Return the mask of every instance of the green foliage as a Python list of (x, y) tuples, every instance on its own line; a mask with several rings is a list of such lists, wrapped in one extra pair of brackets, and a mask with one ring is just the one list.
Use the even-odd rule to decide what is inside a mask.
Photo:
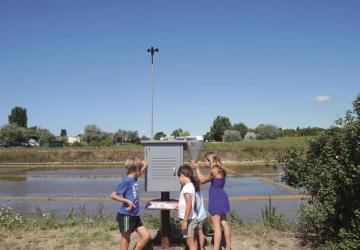
[(89, 142), (88, 145), (88, 146), (93, 147), (100, 147), (100, 142), (95, 140), (93, 140)]
[(171, 136), (178, 137), (180, 136), (183, 131), (183, 129), (179, 128), (177, 129), (176, 129), (172, 132)]
[(144, 141), (149, 140), (150, 140), (150, 138), (144, 135), (142, 136), (141, 136), (140, 140)]
[(249, 130), (249, 128), (243, 123), (238, 123), (233, 125), (233, 129), (239, 131), (242, 137), (244, 137), (247, 133)]
[(39, 137), (38, 141), (40, 145), (41, 145), (50, 141), (50, 140), (54, 140), (55, 138), (55, 137), (48, 129), (42, 128), (37, 128), (37, 133)]
[(257, 139), (261, 140), (268, 139), (276, 139), (278, 136), (279, 132), (279, 128), (273, 125), (265, 124), (260, 124), (255, 130), (257, 135)]
[(190, 136), (191, 135), (189, 131), (183, 131), (180, 135), (181, 136), (185, 136), (183, 137)]
[(246, 133), (244, 137), (244, 140), (247, 141), (252, 141), (256, 140), (257, 137), (256, 136), (255, 132), (250, 132), (250, 131)]
[(9, 124), (15, 124), (20, 127), (26, 128), (27, 126), (27, 110), (24, 108), (17, 106), (11, 110), (11, 114), (8, 116)]
[(336, 246), (337, 249), (360, 249), (360, 243), (359, 237), (360, 213), (360, 118), (358, 114), (360, 114), (360, 96), (359, 94), (353, 104), (354, 108), (354, 112), (347, 112), (344, 119), (339, 120), (336, 127), (327, 130), (309, 142), (309, 149), (305, 152), (299, 151), (289, 147), (286, 153), (278, 160), (285, 165), (283, 179), (290, 185), (294, 187), (299, 188), (313, 197), (309, 203), (301, 208), (301, 221), (305, 235), (309, 233), (318, 235), (319, 243), (328, 242), (329, 245)]
[(148, 213), (144, 213), (141, 217), (141, 218), (144, 222), (145, 223), (151, 228), (157, 229), (161, 228), (161, 220), (159, 216), (156, 216), (152, 214)]
[(222, 141), (222, 138), (224, 134), (225, 130), (230, 129), (232, 126), (230, 121), (229, 118), (220, 116), (217, 116), (213, 122), (212, 127), (211, 125), (210, 131), (211, 139), (215, 141)]
[(26, 132), (25, 128), (21, 127), (20, 127), (16, 124), (7, 124), (9, 125), (5, 125), (0, 128), (0, 141), (4, 143), (5, 145), (10, 146), (17, 146), (27, 142)]
[(126, 130), (119, 129), (114, 133), (113, 138), (113, 142), (117, 144), (121, 144), (126, 141), (127, 135), (127, 134)]
[(271, 196), (269, 194), (269, 199), (268, 204), (267, 206), (266, 204), (264, 209), (262, 209), (262, 217), (264, 225), (264, 226), (275, 229), (280, 230), (285, 230), (286, 228), (285, 218), (284, 214), (277, 215), (276, 212), (276, 208), (272, 206)]
[(83, 137), (86, 142), (89, 143), (92, 141), (96, 141), (99, 142), (104, 139), (106, 138), (106, 136), (102, 130), (94, 124), (90, 124), (92, 125), (87, 125), (84, 129), (84, 133)]
[(301, 128), (297, 127), (296, 129), (280, 129), (279, 135), (280, 137), (287, 136), (316, 136), (320, 134), (321, 132), (325, 131), (325, 129), (317, 127), (313, 127)]
[(245, 226), (245, 222), (240, 215), (238, 211), (234, 210), (231, 210), (229, 214), (227, 215), (227, 219), (232, 229), (233, 228), (240, 228)]
[(183, 129), (179, 128), (177, 129), (176, 129), (172, 132), (171, 136), (174, 136), (175, 138), (181, 136), (185, 136), (183, 137), (187, 136), (190, 136), (190, 132), (188, 131), (184, 131)]
[(26, 222), (25, 221), (24, 217), (20, 214), (15, 212), (12, 208), (8, 207), (4, 207), (0, 208), (0, 228), (11, 229), (22, 225)]
[(162, 132), (157, 132), (154, 137), (155, 140), (159, 140), (164, 137), (166, 137), (166, 134)]
[(99, 146), (108, 147), (112, 146), (113, 145), (114, 145), (112, 140), (110, 139), (105, 139), (103, 140), (102, 140), (99, 142), (98, 143)]
[(33, 227), (34, 226), (41, 228), (39, 229), (45, 230), (49, 229), (58, 228), (58, 225), (57, 225), (54, 213), (43, 213), (42, 209), (40, 207), (36, 207), (38, 208), (35, 208), (35, 216), (34, 220), (31, 221)]
[(208, 132), (204, 135), (203, 134), (204, 140), (205, 141), (211, 141), (212, 139), (211, 134), (212, 133)]
[(279, 133), (279, 137), (289, 136), (293, 137), (294, 136), (299, 136), (297, 132), (297, 130), (291, 128), (289, 129), (281, 129)]
[(127, 141), (131, 143), (140, 144), (140, 137), (139, 139), (138, 131), (133, 131), (129, 130), (128, 132), (127, 130)]
[(55, 139), (55, 137), (48, 129), (42, 128), (35, 126), (28, 128), (25, 133), (27, 138), (36, 140), (39, 144), (43, 144)]
[(120, 129), (114, 133), (112, 137), (112, 141), (117, 144), (122, 144), (127, 142), (130, 143), (140, 144), (140, 139), (138, 133), (138, 131), (132, 131), (130, 130), (128, 131)]
[(242, 139), (240, 132), (236, 130), (232, 130), (228, 129), (229, 130), (225, 130), (224, 133), (222, 140), (222, 141), (226, 142), (230, 142), (241, 141)]
[(27, 128), (25, 134), (26, 132), (26, 137), (29, 139), (33, 139), (37, 141), (38, 141), (39, 137), (38, 131), (38, 127), (36, 126), (31, 127)]

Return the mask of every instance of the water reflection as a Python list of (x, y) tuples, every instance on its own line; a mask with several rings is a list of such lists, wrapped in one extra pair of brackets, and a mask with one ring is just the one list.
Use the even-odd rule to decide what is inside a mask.
[[(30, 169), (22, 170), (22, 178), (8, 179), (0, 178), (0, 196), (4, 196), (37, 197), (41, 196), (54, 197), (109, 197), (110, 193), (115, 189), (122, 176), (126, 176), (126, 169), (117, 167), (109, 168), (92, 168), (70, 169)], [(7, 205), (23, 211), (30, 211), (35, 207), (40, 207), (45, 211), (53, 212), (59, 215), (65, 215), (71, 207), (78, 208), (85, 204), (90, 210), (95, 211), (103, 202), (108, 214), (116, 211), (119, 206), (117, 202), (109, 201), (32, 201), (0, 200), (0, 206)], [(292, 191), (260, 181), (255, 177), (243, 177), (229, 176), (226, 181), (225, 189), (229, 196), (263, 196), (290, 195), (294, 194)], [(239, 210), (241, 215), (245, 218), (251, 220), (261, 217), (261, 210), (268, 201), (264, 200), (262, 201), (231, 201), (231, 208), (234, 210)], [(293, 219), (299, 209), (300, 200), (295, 200), (283, 201), (277, 200), (272, 203), (277, 207), (277, 211), (284, 212)], [(281, 171), (282, 170), (266, 167), (255, 167), (241, 169), (241, 173), (247, 174), (262, 173), (272, 173)], [(149, 197), (160, 198), (160, 193), (150, 193), (144, 191), (144, 179), (140, 177), (139, 182), (141, 189), (142, 197)], [(201, 186), (202, 193), (207, 197), (210, 183)], [(277, 182), (281, 181), (280, 175), (268, 178)], [(180, 192), (170, 192), (171, 198), (177, 198)], [(98, 178), (85, 178), (83, 177), (96, 176)], [(59, 178), (59, 175), (66, 176), (66, 178)], [(207, 169), (202, 169), (204, 173)], [(2, 168), (8, 170), (11, 168)], [(142, 207), (146, 204), (143, 202)]]

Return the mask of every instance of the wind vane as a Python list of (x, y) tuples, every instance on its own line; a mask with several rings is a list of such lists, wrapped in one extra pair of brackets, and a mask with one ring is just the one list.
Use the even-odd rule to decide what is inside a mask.
[(159, 49), (157, 48), (152, 47), (148, 49), (147, 52), (151, 53), (151, 62), (152, 80), (152, 85), (151, 102), (151, 137), (152, 141), (154, 138), (154, 134), (153, 119), (153, 113), (154, 95), (154, 87), (155, 83), (154, 72), (154, 68), (153, 59), (155, 52), (159, 52)]
[(157, 48), (152, 47), (147, 50), (150, 54), (151, 52), (151, 64), (153, 64), (153, 57), (155, 52), (159, 52), (159, 49)]

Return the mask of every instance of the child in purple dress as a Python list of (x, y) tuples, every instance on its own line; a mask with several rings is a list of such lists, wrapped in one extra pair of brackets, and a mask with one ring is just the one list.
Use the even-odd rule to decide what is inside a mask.
[(209, 152), (204, 155), (205, 161), (205, 167), (210, 168), (210, 173), (206, 176), (201, 173), (199, 166), (197, 162), (192, 162), (192, 167), (195, 168), (198, 179), (201, 184), (203, 184), (211, 181), (211, 185), (209, 191), (209, 199), (208, 210), (211, 215), (214, 233), (214, 250), (220, 250), (221, 239), (222, 235), (221, 230), (223, 227), (226, 245), (226, 249), (231, 249), (231, 233), (229, 225), (227, 221), (226, 215), (230, 210), (229, 200), (227, 194), (223, 188), (225, 183), (226, 176), (226, 172), (219, 158), (214, 152)]

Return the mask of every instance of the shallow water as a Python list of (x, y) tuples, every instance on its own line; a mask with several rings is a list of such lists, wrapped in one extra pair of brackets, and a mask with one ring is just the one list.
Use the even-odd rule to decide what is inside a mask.
[(125, 176), (126, 174), (126, 169), (124, 168), (83, 168), (81, 169), (66, 169), (46, 170), (30, 170), (25, 173), (27, 176), (36, 175), (88, 175), (114, 175)]
[[(108, 197), (126, 173), (126, 169), (122, 168), (94, 168), (86, 169), (82, 168), (80, 169), (31, 170), (26, 171), (20, 175), (25, 175), (25, 179), (9, 180), (0, 179), (0, 196), (14, 196), (37, 197), (41, 196), (56, 197)], [(108, 213), (112, 213), (118, 209), (119, 204), (113, 201), (36, 201), (28, 200), (24, 201), (8, 200), (0, 200), (0, 206), (10, 206), (16, 209), (29, 213), (36, 207), (41, 207), (44, 211), (53, 212), (60, 216), (64, 216), (73, 206), (75, 210), (85, 204), (90, 211), (95, 211), (102, 203)], [(230, 197), (239, 196), (293, 195), (294, 193), (290, 191), (261, 181), (254, 177), (229, 177), (226, 179), (225, 190)], [(231, 201), (231, 210), (240, 210), (240, 214), (244, 219), (252, 220), (261, 218), (261, 210), (267, 202), (267, 200), (260, 201)], [(287, 200), (281, 201), (277, 200), (272, 202), (279, 212), (283, 212), (291, 219), (295, 219), (301, 200)], [(139, 177), (139, 182), (142, 197), (147, 197), (160, 198), (160, 193), (144, 192), (144, 179)], [(210, 183), (200, 186), (204, 197), (208, 196), (207, 191), (210, 185)], [(268, 168), (252, 168), (252, 174), (255, 171), (262, 173), (270, 170)], [(178, 198), (179, 192), (170, 192), (171, 198)], [(280, 176), (269, 178), (276, 181), (280, 181)], [(97, 176), (97, 178), (87, 178), (87, 176)], [(143, 201), (141, 207), (146, 206)], [(62, 175), (61, 177), (55, 175)]]
[(229, 167), (229, 168), (234, 170), (235, 168), (236, 170), (236, 174), (255, 174), (274, 173), (281, 173), (283, 172), (282, 168), (278, 167), (268, 166), (259, 166), (255, 167), (251, 166), (235, 166), (237, 165)]
[[(71, 196), (75, 197), (79, 196), (94, 197), (108, 197), (113, 190), (115, 190), (121, 178), (91, 178), (69, 177), (65, 178), (49, 177), (44, 178), (40, 177), (33, 177), (29, 176), (25, 180), (21, 181), (4, 180), (0, 181), (0, 196), (48, 196), (52, 197)], [(225, 189), (229, 196), (242, 196), (265, 195), (289, 195), (294, 194), (289, 191), (260, 181), (255, 177), (228, 177), (226, 180)], [(142, 194), (144, 196), (153, 196), (153, 193), (144, 192), (144, 178), (139, 178), (138, 182), (141, 188)], [(200, 187), (206, 197), (210, 184), (208, 183)], [(171, 197), (177, 197), (180, 192), (171, 192)]]

